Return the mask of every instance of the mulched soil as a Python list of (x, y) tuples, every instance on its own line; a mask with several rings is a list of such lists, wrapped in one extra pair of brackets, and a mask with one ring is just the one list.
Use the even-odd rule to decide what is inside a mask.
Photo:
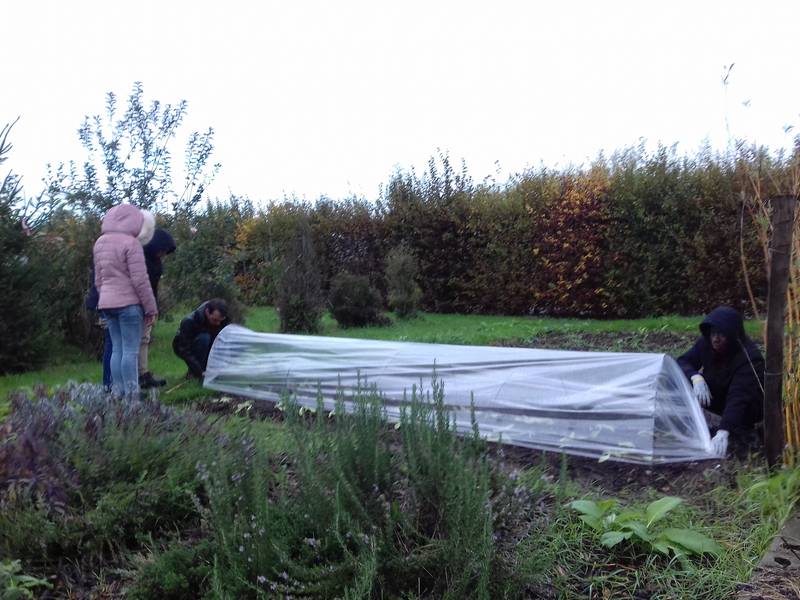
[(643, 352), (664, 353), (677, 356), (688, 350), (697, 338), (697, 333), (677, 333), (665, 331), (647, 331), (643, 332), (607, 332), (585, 333), (546, 332), (524, 340), (515, 339), (498, 341), (495, 345), (519, 347), (584, 351)]
[(750, 583), (740, 585), (735, 600), (800, 600), (800, 569), (783, 569), (779, 567), (757, 567), (753, 572)]

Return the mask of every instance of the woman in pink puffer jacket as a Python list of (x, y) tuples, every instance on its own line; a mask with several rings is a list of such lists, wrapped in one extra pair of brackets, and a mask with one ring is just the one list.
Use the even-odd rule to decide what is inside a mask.
[(131, 398), (138, 398), (138, 355), (144, 321), (153, 322), (157, 316), (156, 303), (148, 277), (142, 245), (138, 238), (146, 237), (148, 232), (143, 229), (152, 228), (152, 220), (146, 220), (142, 211), (133, 205), (121, 204), (110, 209), (103, 218), (101, 234), (94, 246), (95, 284), (99, 294), (98, 309), (107, 323), (112, 343), (111, 368), (112, 390), (116, 395)]

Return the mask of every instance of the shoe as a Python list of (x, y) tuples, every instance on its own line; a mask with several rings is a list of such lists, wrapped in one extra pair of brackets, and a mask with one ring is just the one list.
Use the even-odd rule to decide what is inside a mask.
[(151, 372), (147, 371), (139, 375), (139, 384), (140, 388), (145, 389), (165, 386), (167, 382), (165, 379), (159, 379), (154, 377)]

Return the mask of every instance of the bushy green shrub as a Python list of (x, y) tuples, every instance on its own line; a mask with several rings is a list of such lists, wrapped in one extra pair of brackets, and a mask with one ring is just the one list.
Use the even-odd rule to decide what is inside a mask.
[[(26, 231), (19, 205), (22, 201), (20, 181), (10, 173), (0, 180), (0, 307), (0, 339), (4, 340), (0, 348), (0, 374), (20, 371), (37, 367), (46, 359), (48, 331), (51, 327), (50, 317), (43, 294), (47, 288), (46, 269), (32, 254), (32, 240)], [(0, 129), (0, 166), (5, 162), (10, 146), (6, 141), (11, 127), (7, 125)]]
[[(458, 439), (444, 404), (443, 387), (435, 384), (432, 396), (413, 394), (399, 427), (404, 450), (397, 452), (398, 435), (385, 424), (383, 404), (378, 391), (364, 387), (338, 397), (334, 411), (329, 415), (320, 402), (315, 410), (302, 409), (289, 398), (284, 401), (286, 420), (296, 444), (290, 459), (266, 456), (245, 431), (232, 442), (222, 461), (201, 467), (201, 478), (208, 482), (209, 508), (207, 513), (216, 544), (216, 560), (209, 587), (220, 597), (252, 598), (289, 595), (316, 598), (417, 597), (480, 598), (509, 597), (519, 593), (521, 581), (512, 561), (514, 540), (505, 532), (526, 530), (524, 515), (530, 508), (530, 497), (520, 488), (509, 494), (509, 480), (487, 462), (484, 443), (477, 438)], [(352, 403), (350, 412), (345, 412), (345, 400)]]
[(203, 589), (207, 588), (207, 581), (211, 572), (213, 561), (213, 545), (207, 540), (201, 540), (196, 543), (176, 542), (163, 551), (155, 554), (150, 561), (140, 568), (133, 584), (127, 591), (126, 597), (130, 600), (150, 600), (156, 598), (164, 600), (193, 600), (199, 597)]
[(33, 400), (18, 394), (13, 400), (11, 413), (3, 423), (0, 445), (0, 554), (41, 561), (62, 560), (66, 557), (90, 564), (109, 552), (139, 547), (150, 536), (195, 522), (198, 517), (192, 498), (200, 489), (195, 476), (195, 462), (210, 452), (212, 430), (202, 416), (189, 412), (178, 412), (153, 403), (129, 403), (109, 399), (98, 386), (83, 384), (64, 388), (51, 397), (43, 394)]
[(97, 314), (85, 308), (85, 298), (92, 284), (91, 278), (93, 257), (93, 246), (100, 234), (101, 219), (91, 213), (77, 216), (67, 211), (55, 211), (34, 238), (34, 249), (37, 261), (46, 266), (45, 277), (47, 284), (44, 294), (49, 310), (52, 336), (58, 341), (66, 341), (71, 347), (75, 347), (91, 355), (101, 356), (104, 334), (97, 324)]
[(422, 294), (420, 287), (417, 283), (418, 265), (414, 255), (407, 246), (401, 245), (391, 250), (387, 256), (386, 263), (386, 275), (388, 291), (388, 299), (390, 308), (396, 312), (399, 317), (406, 318), (414, 316), (417, 312)]
[(282, 262), (282, 269), (277, 286), (277, 308), (279, 315), (281, 332), (314, 334), (319, 331), (323, 303), (321, 289), (320, 278), (310, 226), (307, 218), (301, 214), (295, 221), (293, 239), (289, 244)]
[(22, 569), (21, 562), (17, 560), (3, 560), (0, 564), (0, 600), (10, 600), (33, 599), (35, 596), (33, 591), (37, 588), (52, 588), (52, 584), (45, 580), (22, 573)]
[(331, 283), (329, 298), (330, 312), (341, 328), (360, 327), (373, 324), (386, 324), (389, 320), (381, 313), (382, 301), (379, 292), (371, 286), (368, 277), (344, 272), (336, 276)]

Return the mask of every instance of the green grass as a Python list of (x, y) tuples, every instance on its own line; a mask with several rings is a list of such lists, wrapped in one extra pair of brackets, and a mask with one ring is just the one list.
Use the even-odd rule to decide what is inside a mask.
[[(667, 331), (681, 333), (696, 332), (700, 317), (682, 317), (674, 316), (629, 320), (557, 319), (550, 318), (420, 313), (416, 318), (395, 321), (391, 326), (341, 329), (327, 313), (323, 319), (321, 335), (385, 340), (477, 345), (487, 345), (503, 340), (527, 340), (534, 336), (549, 332), (574, 333)], [(31, 389), (33, 385), (41, 383), (52, 389), (69, 381), (84, 382), (99, 382), (101, 378), (101, 362), (78, 352), (69, 353), (59, 346), (52, 365), (45, 369), (0, 377), (0, 416), (5, 412), (8, 393), (17, 389)], [(168, 383), (161, 393), (161, 400), (174, 405), (212, 394), (195, 381), (185, 381), (186, 365), (172, 353), (171, 344), (180, 316), (169, 321), (161, 320), (156, 324), (150, 354), (150, 368), (156, 375), (166, 378)], [(270, 307), (255, 307), (248, 310), (245, 326), (257, 331), (277, 332), (279, 328), (278, 314)], [(748, 333), (756, 338), (760, 337), (761, 323), (749, 321), (746, 325)]]

